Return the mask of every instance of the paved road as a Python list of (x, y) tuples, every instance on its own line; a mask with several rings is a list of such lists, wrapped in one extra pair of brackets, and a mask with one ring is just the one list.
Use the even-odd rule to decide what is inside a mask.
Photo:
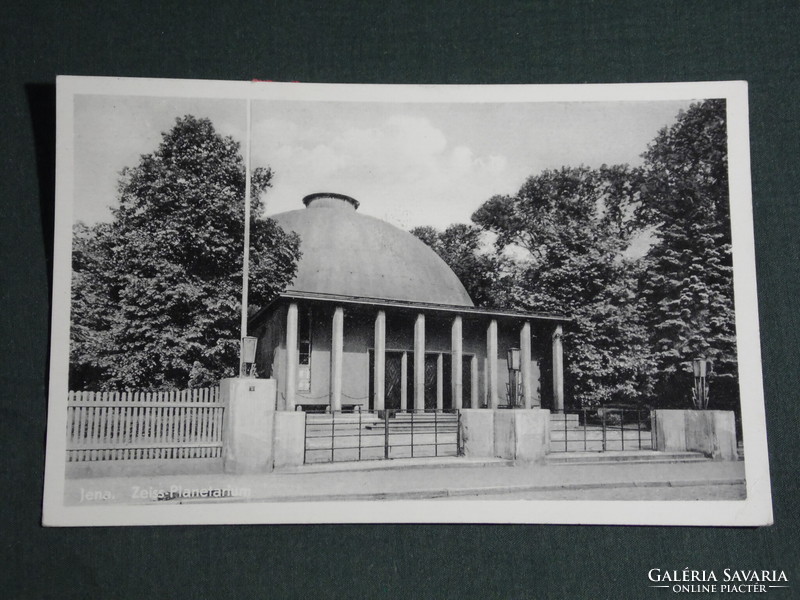
[(563, 489), (553, 490), (498, 494), (484, 494), (460, 497), (465, 500), (594, 500), (662, 501), (679, 500), (687, 501), (698, 500), (742, 500), (746, 498), (746, 492), (744, 484), (721, 484), (719, 485), (705, 485), (674, 487), (667, 486), (624, 488), (617, 487), (597, 489), (577, 489), (567, 490)]
[[(294, 473), (277, 472), (261, 475), (240, 476), (220, 474), (144, 477), (140, 476), (66, 480), (65, 501), (66, 505), (174, 503), (219, 501), (204, 495), (184, 495), (185, 490), (236, 490), (222, 501), (310, 501), (438, 498), (444, 496), (464, 498), (473, 497), (534, 498), (543, 493), (548, 499), (599, 498), (604, 494), (618, 500), (639, 499), (721, 499), (721, 495), (740, 493), (744, 479), (744, 462), (717, 462), (646, 464), (627, 464), (621, 463), (586, 465), (510, 466), (495, 462), (470, 463), (465, 458), (439, 459), (439, 463), (411, 468), (379, 468), (383, 460), (374, 464), (358, 463), (358, 470), (341, 471), (342, 465), (333, 465), (328, 471), (318, 465), (297, 469)], [(392, 467), (403, 466), (402, 461), (392, 461)], [(668, 488), (693, 488), (675, 491)]]

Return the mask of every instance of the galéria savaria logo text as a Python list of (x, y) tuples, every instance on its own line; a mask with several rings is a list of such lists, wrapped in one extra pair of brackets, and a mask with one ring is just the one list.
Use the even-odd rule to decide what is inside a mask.
[(648, 580), (654, 584), (648, 587), (668, 589), (675, 593), (765, 593), (774, 589), (789, 588), (787, 576), (783, 570), (750, 570), (725, 568), (721, 571), (689, 569), (688, 567), (682, 570), (674, 570), (655, 568), (648, 570)]

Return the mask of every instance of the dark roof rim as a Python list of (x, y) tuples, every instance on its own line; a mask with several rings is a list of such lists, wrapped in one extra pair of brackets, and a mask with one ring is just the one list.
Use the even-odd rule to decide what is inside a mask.
[(282, 301), (296, 299), (349, 304), (421, 309), (436, 312), (473, 314), (481, 316), (541, 320), (566, 323), (573, 320), (563, 314), (551, 313), (530, 313), (519, 311), (490, 309), (480, 307), (419, 302), (394, 299), (362, 297), (299, 291), (287, 291), (282, 293), (275, 299), (253, 316), (250, 321), (255, 324), (274, 307)]

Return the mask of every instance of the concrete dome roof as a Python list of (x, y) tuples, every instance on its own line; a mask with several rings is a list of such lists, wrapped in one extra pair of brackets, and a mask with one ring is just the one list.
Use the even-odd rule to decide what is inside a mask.
[(294, 231), (300, 236), (302, 257), (298, 266), (297, 276), (287, 291), (308, 292), (464, 306), (472, 307), (473, 303), (459, 279), (436, 253), (413, 235), (379, 219), (357, 213), (358, 203), (355, 199), (340, 194), (320, 193), (304, 197), (306, 208), (270, 216), (286, 231)]

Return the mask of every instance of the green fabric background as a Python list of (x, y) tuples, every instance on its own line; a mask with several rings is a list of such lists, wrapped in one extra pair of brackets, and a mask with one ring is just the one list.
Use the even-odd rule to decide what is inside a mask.
[[(422, 598), (659, 598), (674, 594), (646, 588), (649, 568), (785, 569), (793, 589), (772, 591), (769, 596), (787, 598), (800, 593), (798, 546), (798, 368), (798, 188), (799, 3), (743, 1), (634, 1), (389, 3), (211, 2), (27, 2), (12, 0), (0, 10), (2, 152), (0, 156), (2, 307), (0, 314), (0, 439), (3, 445), (0, 496), (0, 593), (7, 598), (413, 597)], [(46, 408), (53, 205), (52, 86), (56, 74), (321, 82), (400, 83), (600, 83), (745, 79), (750, 82), (751, 140), (756, 245), (767, 414), (776, 526), (758, 529), (525, 526), (250, 526), (45, 529), (40, 527)]]

